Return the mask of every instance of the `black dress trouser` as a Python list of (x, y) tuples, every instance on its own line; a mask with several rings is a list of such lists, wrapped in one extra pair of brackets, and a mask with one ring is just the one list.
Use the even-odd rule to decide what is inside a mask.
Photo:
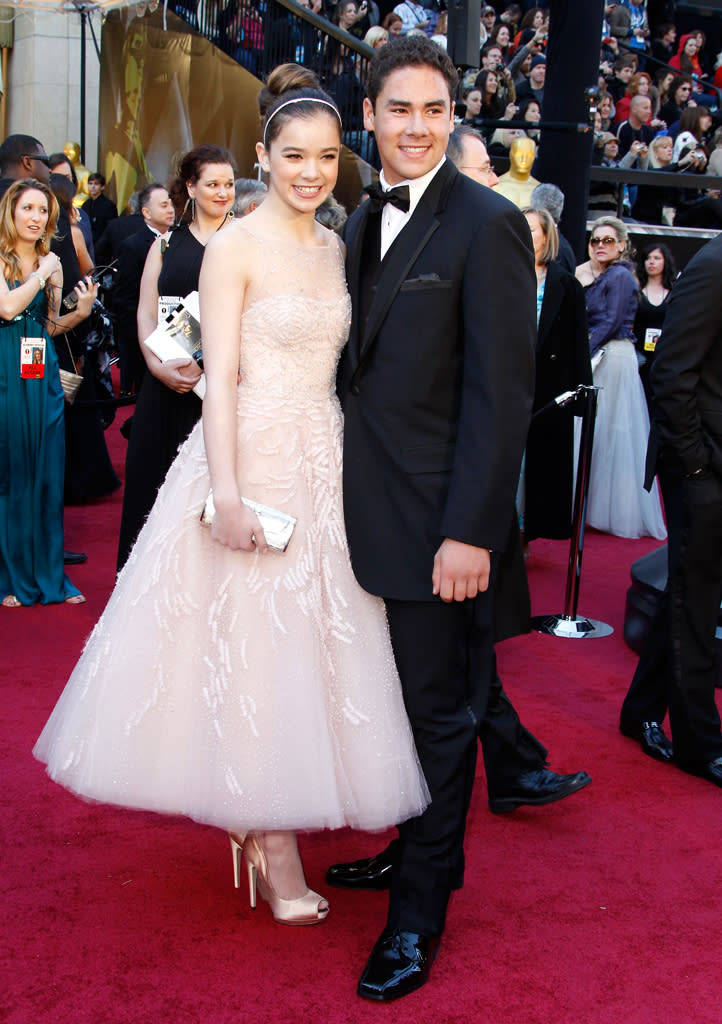
[(485, 714), (494, 665), (491, 599), (488, 591), (471, 600), (451, 603), (386, 600), (391, 640), (419, 758), (431, 793), (432, 802), (423, 814), (399, 826), (400, 849), (391, 884), (388, 926), (433, 935), (442, 933), (450, 892), (461, 884), (463, 876), (463, 846), (465, 821), (474, 781), (478, 728)]
[(668, 528), (668, 584), (651, 624), (650, 633), (622, 708), (621, 717), (624, 722), (662, 721), (668, 708), (676, 759), (679, 763), (691, 765), (709, 762), (722, 755), (722, 737), (719, 714), (715, 700), (717, 665), (715, 632), (722, 594), (722, 481), (709, 472), (696, 479), (686, 479), (661, 472), (660, 477)]

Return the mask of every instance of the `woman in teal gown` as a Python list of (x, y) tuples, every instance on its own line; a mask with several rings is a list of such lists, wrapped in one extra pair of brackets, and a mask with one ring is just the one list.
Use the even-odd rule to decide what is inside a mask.
[[(52, 336), (63, 333), (88, 316), (98, 289), (88, 278), (77, 285), (78, 305), (74, 312), (58, 317), (63, 275), (58, 256), (48, 250), (57, 224), (58, 204), (47, 186), (29, 178), (13, 183), (0, 202), (0, 377), (0, 601), (4, 607), (60, 602), (81, 603), (85, 600), (63, 571), (64, 398)], [(23, 349), (30, 359), (23, 361)]]

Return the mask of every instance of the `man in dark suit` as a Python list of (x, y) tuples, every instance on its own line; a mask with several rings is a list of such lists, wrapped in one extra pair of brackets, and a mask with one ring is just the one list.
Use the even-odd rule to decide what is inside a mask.
[(96, 172), (88, 176), (88, 189), (90, 196), (83, 204), (83, 208), (89, 216), (94, 243), (98, 242), (110, 222), (118, 217), (118, 211), (114, 203), (103, 194), (106, 182), (102, 174)]
[(113, 309), (120, 362), (120, 394), (130, 394), (134, 388), (138, 392), (146, 367), (145, 361), (139, 347), (137, 332), (137, 313), (140, 285), (147, 254), (154, 240), (168, 231), (174, 222), (175, 212), (171, 199), (165, 187), (158, 183), (151, 183), (142, 190), (139, 199), (144, 225), (122, 243), (118, 256), (118, 270), (112, 293)]
[[(715, 632), (722, 594), (722, 307), (717, 297), (722, 277), (722, 234), (699, 251), (686, 268), (672, 292), (650, 376), (653, 399), (653, 419), (647, 458), (647, 488), (658, 471), (664, 500), (668, 531), (668, 582), (663, 598), (653, 619), (647, 641), (621, 712), (620, 731), (640, 741), (644, 752), (662, 761), (676, 760), (680, 768), (722, 787), (722, 734), (715, 696), (717, 665)], [(660, 727), (668, 708), (673, 740), (671, 744)]]
[[(523, 725), (498, 676), (495, 671), (490, 690), (486, 712), (478, 727), (484, 760), (490, 809), (495, 813), (506, 813), (524, 805), (545, 806), (579, 791), (592, 781), (585, 771), (560, 775), (546, 767), (547, 750)], [(495, 610), (495, 639), (500, 640), (529, 630), (529, 601), (525, 567), (521, 552), (519, 533), (515, 528), (505, 553), (501, 579), (505, 586), (501, 595), (497, 587)], [(388, 887), (399, 846), (398, 840), (393, 840), (381, 853), (372, 857), (331, 866), (326, 876), (327, 883), (341, 888), (380, 890)], [(491, 189), (498, 179), (493, 171), (481, 134), (464, 125), (456, 127), (449, 137), (446, 156), (464, 175)], [(549, 397), (556, 395), (579, 383), (592, 383), (586, 331), (582, 328), (582, 341), (586, 359), (586, 369), (573, 384), (565, 379)], [(571, 471), (567, 487), (554, 503), (560, 505), (568, 489), (566, 532), (561, 535), (570, 537)], [(561, 372), (567, 375), (572, 368), (565, 360)], [(583, 295), (580, 308), (584, 314)]]
[(422, 816), (400, 826), (400, 847), (392, 875), (387, 924), (364, 969), (357, 991), (365, 998), (387, 1001), (404, 995), (425, 983), (443, 931), (450, 892), (463, 882), (463, 833), (475, 770), (477, 731), (485, 712), (494, 669), (490, 582), (495, 554), (506, 547), (533, 396), (536, 285), (527, 220), (504, 200), (460, 174), (445, 158), (458, 76), (447, 54), (423, 36), (396, 39), (377, 53), (369, 73), (363, 126), (374, 132), (382, 163), (381, 188), (347, 223), (347, 275), (354, 308), (350, 338), (339, 369), (339, 393), (344, 409), (344, 507), (352, 564), (361, 586), (385, 599), (393, 647), (420, 759), (433, 800)]
[(140, 193), (136, 192), (130, 196), (127, 207), (127, 212), (110, 222), (95, 247), (96, 261), (96, 266), (108, 266), (118, 255), (120, 246), (124, 240), (141, 229), (144, 225), (144, 219), (140, 213), (138, 203)]

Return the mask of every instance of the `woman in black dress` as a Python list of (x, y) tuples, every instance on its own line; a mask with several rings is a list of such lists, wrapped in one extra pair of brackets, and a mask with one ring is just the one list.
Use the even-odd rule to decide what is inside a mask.
[(193, 360), (170, 360), (162, 363), (143, 343), (157, 326), (159, 299), (179, 301), (197, 288), (206, 242), (228, 221), (234, 198), (235, 165), (231, 153), (220, 147), (201, 144), (185, 155), (180, 162), (179, 174), (168, 190), (180, 215), (181, 224), (172, 233), (167, 245), (160, 239), (155, 240), (148, 254), (141, 284), (138, 312), (138, 335), (149, 372), (145, 375), (139, 394), (127, 452), (125, 487), (118, 553), (118, 571), (123, 567), (181, 444), (185, 441), (201, 414), (202, 402), (192, 390), (202, 373)]
[(649, 373), (654, 360), (657, 341), (661, 332), (672, 286), (676, 276), (676, 270), (673, 257), (668, 247), (662, 243), (647, 246), (637, 257), (637, 275), (641, 288), (639, 302), (634, 324), (637, 351), (640, 362), (640, 374), (648, 406), (650, 406)]

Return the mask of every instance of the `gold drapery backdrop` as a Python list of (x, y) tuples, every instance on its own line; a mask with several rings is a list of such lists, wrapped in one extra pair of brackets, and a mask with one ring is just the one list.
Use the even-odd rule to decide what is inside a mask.
[[(261, 82), (170, 12), (167, 16), (167, 28), (163, 27), (162, 11), (125, 23), (118, 11), (110, 14), (103, 25), (100, 76), (100, 169), (107, 179), (106, 192), (123, 211), (131, 194), (151, 181), (168, 182), (175, 174), (178, 158), (196, 144), (209, 143), (228, 147), (237, 161), (239, 176), (254, 178), (255, 144), (260, 137), (260, 122), (257, 110), (257, 97)], [(344, 148), (336, 197), (351, 212), (357, 204), (360, 190), (371, 178), (371, 168)]]

